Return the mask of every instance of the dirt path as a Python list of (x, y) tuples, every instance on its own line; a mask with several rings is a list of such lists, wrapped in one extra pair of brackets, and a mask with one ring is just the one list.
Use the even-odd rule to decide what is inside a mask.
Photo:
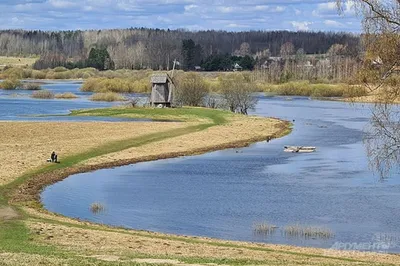
[(19, 217), (19, 215), (15, 210), (10, 207), (0, 207), (0, 221), (3, 221), (15, 219)]

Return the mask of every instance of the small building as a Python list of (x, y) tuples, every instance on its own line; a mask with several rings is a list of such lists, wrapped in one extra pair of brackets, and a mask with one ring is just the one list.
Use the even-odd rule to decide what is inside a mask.
[(235, 63), (233, 67), (233, 71), (235, 72), (237, 71), (241, 71), (244, 69), (237, 63)]
[(165, 73), (166, 74), (155, 74), (151, 76), (152, 90), (151, 94), (150, 103), (153, 106), (171, 107), (173, 99), (173, 91), (175, 87), (174, 83), (169, 75)]
[(202, 71), (202, 67), (200, 66), (196, 66), (194, 67), (195, 71)]

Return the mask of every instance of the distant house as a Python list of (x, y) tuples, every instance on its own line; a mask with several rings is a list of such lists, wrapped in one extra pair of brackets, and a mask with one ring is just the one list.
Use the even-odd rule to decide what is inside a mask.
[(269, 69), (272, 64), (277, 65), (277, 64), (281, 64), (283, 62), (282, 57), (270, 57), (261, 65), (261, 69)]
[(298, 68), (309, 69), (311, 69), (315, 66), (309, 61), (307, 61), (302, 64), (297, 65)]
[(194, 69), (195, 67), (195, 71), (202, 71), (202, 67), (200, 66), (195, 66)]
[(235, 63), (233, 67), (233, 71), (235, 72), (244, 70), (243, 69), (243, 67), (241, 67), (238, 63)]
[(155, 74), (151, 76), (152, 90), (150, 102), (152, 106), (156, 106), (169, 107), (172, 105), (173, 95), (173, 91), (175, 87), (175, 86), (172, 80), (169, 75), (165, 73), (166, 74)]
[[(378, 56), (375, 60), (372, 60), (371, 65), (376, 68), (380, 68), (383, 67), (384, 63), (382, 59)], [(392, 67), (390, 71), (393, 72), (400, 73), (400, 65), (397, 64), (393, 66)]]

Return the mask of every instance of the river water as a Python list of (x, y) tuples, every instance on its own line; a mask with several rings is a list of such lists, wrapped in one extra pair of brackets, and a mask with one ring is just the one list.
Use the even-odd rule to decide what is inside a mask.
[[(80, 98), (71, 100), (63, 99), (35, 99), (30, 97), (33, 91), (23, 90), (0, 90), (0, 121), (75, 121), (111, 121), (115, 122), (120, 121), (151, 121), (151, 119), (132, 119), (101, 117), (87, 117), (59, 116), (69, 114), (71, 110), (94, 108), (103, 108), (117, 105), (121, 105), (121, 102), (98, 102), (90, 101), (89, 98), (93, 93), (89, 92), (82, 92), (79, 90), (82, 85), (82, 81), (48, 80), (41, 84), (42, 89), (51, 91), (55, 94), (69, 92), (73, 93)], [(130, 95), (137, 97), (141, 97), (144, 95)]]
[[(362, 142), (363, 131), (369, 120), (369, 105), (311, 100), (307, 98), (261, 97), (254, 114), (262, 116), (270, 116), (293, 121), (293, 132), (285, 137), (267, 142), (257, 143), (246, 148), (225, 150), (202, 155), (149, 162), (75, 175), (45, 189), (41, 196), (45, 208), (57, 213), (90, 221), (131, 228), (183, 235), (203, 236), (226, 239), (330, 248), (338, 246), (382, 252), (400, 252), (400, 180), (394, 172), (391, 177), (383, 181), (369, 169), (365, 148)], [(328, 238), (293, 236), (285, 234), (285, 226), (296, 225), (328, 228), (334, 235)], [(309, 154), (283, 153), (284, 145), (309, 145), (317, 147), (317, 152)], [(262, 235), (254, 233), (254, 223), (266, 222), (278, 226), (273, 234)], [(105, 205), (105, 211), (94, 215), (89, 207), (94, 201)]]

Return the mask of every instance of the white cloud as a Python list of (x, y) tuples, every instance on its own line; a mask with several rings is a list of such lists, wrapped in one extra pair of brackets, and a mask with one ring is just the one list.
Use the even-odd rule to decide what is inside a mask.
[(282, 6), (278, 6), (274, 8), (273, 11), (278, 12), (282, 12), (286, 10), (286, 8)]
[(60, 0), (48, 0), (48, 3), (52, 6), (56, 8), (69, 8), (73, 7), (77, 5), (78, 4), (72, 1)]
[(324, 23), (326, 26), (338, 28), (345, 26), (343, 24), (337, 21), (333, 20), (324, 20)]
[(202, 29), (241, 30), (245, 28), (259, 30), (311, 30), (329, 30), (334, 26), (332, 20), (342, 24), (341, 30), (360, 31), (360, 20), (351, 15), (353, 2), (349, 2), (344, 6), (345, 16), (340, 17), (333, 0), (202, 0), (68, 0), (0, 0), (0, 10), (5, 10), (0, 18), (0, 28), (16, 27), (11, 24), (13, 16), (22, 20), (20, 28), (35, 29), (75, 29), (144, 27)]
[(298, 31), (306, 31), (310, 30), (309, 26), (313, 23), (312, 22), (302, 21), (304, 22), (296, 21), (292, 21), (291, 23), (294, 29)]

